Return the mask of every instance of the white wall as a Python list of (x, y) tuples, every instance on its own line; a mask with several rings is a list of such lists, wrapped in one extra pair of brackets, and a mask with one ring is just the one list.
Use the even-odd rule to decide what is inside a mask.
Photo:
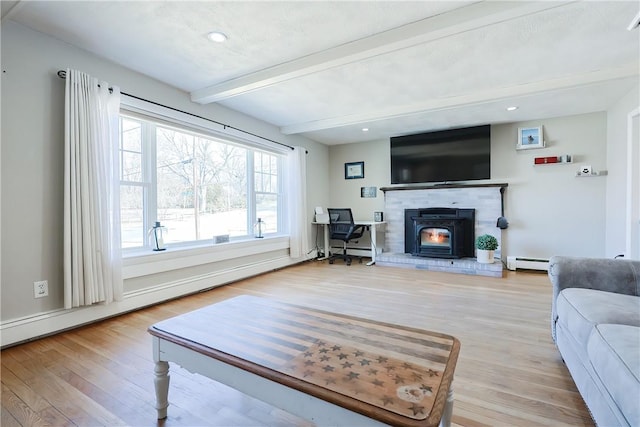
[[(607, 177), (576, 178), (575, 173), (580, 165), (587, 164), (597, 171), (606, 169), (606, 113), (594, 113), (581, 115), (492, 126), (492, 179), (509, 182), (509, 187), (505, 193), (505, 214), (511, 223), (503, 235), (506, 240), (507, 255), (548, 258), (553, 255), (604, 256), (605, 218), (605, 194)], [(528, 127), (544, 125), (545, 149), (515, 151), (518, 127)], [(534, 165), (534, 157), (564, 155), (572, 155), (575, 163), (569, 164)]]
[[(388, 139), (368, 142), (338, 145), (329, 147), (329, 162), (330, 206), (325, 207), (351, 207), (355, 219), (373, 220), (374, 211), (384, 211), (384, 193), (380, 191), (380, 187), (388, 186), (390, 182), (390, 156)], [(363, 179), (345, 179), (344, 164), (350, 162), (358, 162), (363, 160), (365, 165)], [(377, 198), (361, 198), (361, 187), (373, 187), (377, 187)]]
[(625, 223), (626, 219), (627, 151), (627, 114), (640, 106), (640, 87), (637, 87), (608, 110), (607, 115), (607, 166), (609, 173), (607, 180), (606, 193), (606, 246), (605, 253), (606, 257), (613, 257), (625, 253), (626, 237)]
[[(606, 113), (589, 114), (492, 126), (492, 180), (474, 182), (509, 183), (505, 193), (505, 215), (510, 223), (510, 227), (502, 232), (502, 258), (509, 255), (547, 258), (556, 254), (583, 256), (604, 256), (605, 222), (605, 197), (607, 177), (587, 178), (575, 178), (575, 172), (581, 164), (590, 164), (596, 170), (607, 169), (606, 155)], [(381, 193), (375, 201), (359, 198), (359, 188), (363, 185), (390, 186), (389, 140), (331, 146), (329, 155), (331, 191), (330, 206), (353, 207), (354, 216), (368, 218), (374, 210), (383, 210), (384, 200)], [(518, 127), (543, 125), (547, 146), (543, 149), (516, 151)], [(365, 160), (365, 180), (344, 180), (344, 162)], [(570, 154), (574, 156), (576, 164), (534, 166), (534, 157), (561, 155)]]
[[(75, 68), (119, 86), (122, 91), (209, 118), (290, 145), (304, 146), (308, 149), (308, 201), (310, 220), (313, 206), (328, 204), (328, 147), (302, 137), (282, 135), (276, 127), (217, 105), (200, 105), (191, 102), (188, 94), (10, 21), (4, 21), (1, 28), (2, 82), (1, 231), (2, 269), (1, 274), (3, 345), (7, 344), (5, 327), (9, 321), (41, 315), (58, 310), (63, 306), (62, 287), (63, 142), (64, 82), (55, 73), (60, 69)], [(140, 276), (125, 282), (125, 291), (139, 290), (149, 285), (176, 286), (179, 292), (190, 292), (247, 275), (256, 274), (287, 264), (288, 244), (280, 242), (264, 248), (270, 255), (263, 253), (231, 260), (212, 251), (206, 258), (207, 265), (174, 270), (163, 274), (153, 274), (153, 263), (147, 267), (149, 277)], [(33, 281), (49, 280), (49, 297), (38, 299), (33, 298)], [(176, 296), (166, 292), (156, 298), (121, 305), (122, 310), (135, 309), (138, 305)], [(82, 321), (89, 321), (96, 316), (114, 314), (101, 308), (83, 310)]]

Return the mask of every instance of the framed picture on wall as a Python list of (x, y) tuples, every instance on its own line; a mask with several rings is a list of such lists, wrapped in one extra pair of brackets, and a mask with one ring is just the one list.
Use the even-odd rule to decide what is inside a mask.
[(361, 198), (376, 198), (377, 196), (377, 187), (361, 187)]
[(525, 149), (531, 149), (544, 148), (543, 127), (539, 126), (539, 127), (518, 128), (518, 141), (516, 149), (520, 150)]
[(364, 178), (364, 163), (362, 160), (361, 162), (357, 162), (345, 163), (345, 179), (357, 179)]

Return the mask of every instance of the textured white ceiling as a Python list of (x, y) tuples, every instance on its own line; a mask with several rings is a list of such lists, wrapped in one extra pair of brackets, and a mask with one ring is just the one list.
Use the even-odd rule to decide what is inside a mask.
[[(340, 144), (457, 126), (527, 120), (604, 110), (639, 82), (640, 30), (629, 31), (625, 29), (638, 12), (638, 1), (538, 2), (372, 1), (344, 2), (307, 1), (104, 2), (22, 2), (12, 9), (6, 17), (193, 94), (192, 99), (205, 103), (215, 98), (220, 104), (281, 127), (284, 133), (299, 133), (326, 144)], [(218, 29), (230, 37), (225, 44), (210, 43), (205, 34)], [(519, 105), (517, 112), (506, 113), (505, 106)]]

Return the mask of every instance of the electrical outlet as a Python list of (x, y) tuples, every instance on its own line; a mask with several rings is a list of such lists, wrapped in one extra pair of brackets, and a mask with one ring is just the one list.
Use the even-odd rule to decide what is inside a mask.
[(47, 279), (42, 281), (38, 281), (34, 282), (34, 298), (40, 298), (45, 297), (49, 295), (48, 288), (48, 283)]

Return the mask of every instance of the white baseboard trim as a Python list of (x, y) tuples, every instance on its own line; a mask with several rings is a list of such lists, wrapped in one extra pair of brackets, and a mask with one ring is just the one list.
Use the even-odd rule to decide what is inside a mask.
[(535, 270), (548, 271), (549, 261), (548, 259), (538, 258), (532, 258), (512, 256), (507, 256), (507, 268), (513, 271), (521, 269)]
[(271, 260), (209, 273), (181, 280), (165, 283), (149, 288), (134, 291), (126, 293), (122, 301), (117, 301), (107, 305), (98, 305), (67, 310), (61, 309), (23, 318), (6, 321), (0, 324), (0, 344), (2, 348), (73, 328), (172, 299), (198, 292), (301, 262), (301, 259), (293, 260), (287, 256), (282, 256)]

